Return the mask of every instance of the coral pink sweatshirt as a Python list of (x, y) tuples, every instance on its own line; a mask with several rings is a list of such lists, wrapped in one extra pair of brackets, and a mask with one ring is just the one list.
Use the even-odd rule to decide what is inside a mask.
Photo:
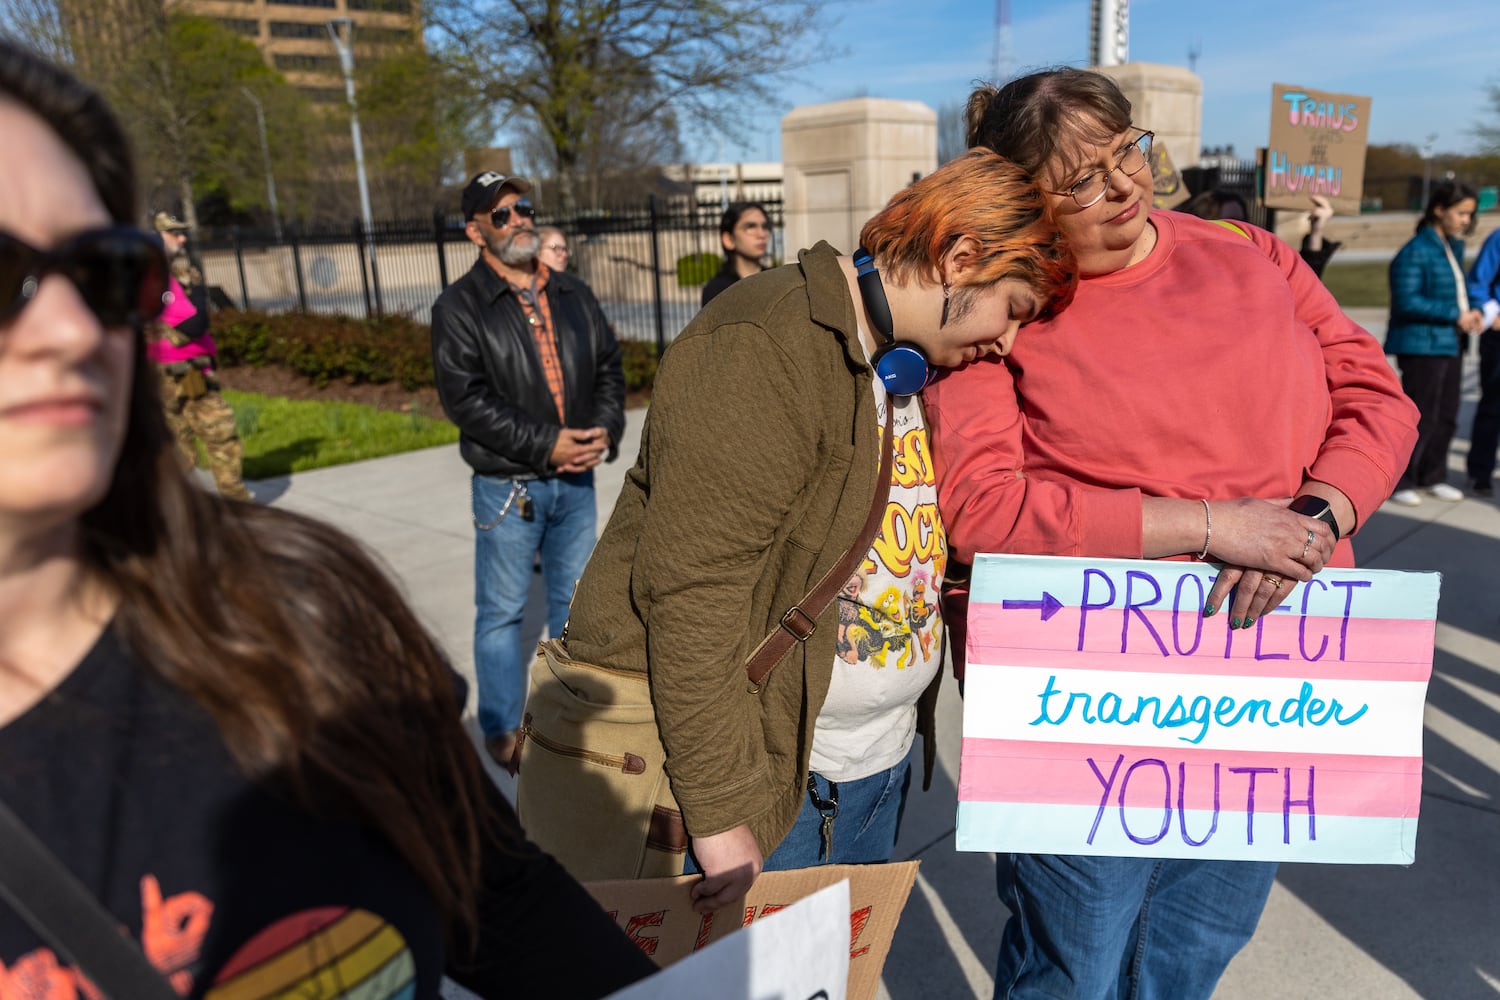
[[(1207, 499), (1293, 497), (1307, 479), (1330, 483), (1350, 497), (1360, 524), (1389, 494), (1415, 441), (1416, 414), (1374, 337), (1349, 319), (1295, 250), (1269, 233), (1246, 224), (1247, 236), (1191, 216), (1154, 210), (1159, 242), (1145, 260), (1132, 267), (1082, 280), (1073, 303), (1054, 319), (1023, 327), (1009, 361), (985, 360), (948, 373), (925, 392), (943, 513), (952, 556), (969, 563), (978, 551), (1141, 558), (1143, 496)], [(1354, 565), (1348, 539), (1341, 541), (1329, 565)]]

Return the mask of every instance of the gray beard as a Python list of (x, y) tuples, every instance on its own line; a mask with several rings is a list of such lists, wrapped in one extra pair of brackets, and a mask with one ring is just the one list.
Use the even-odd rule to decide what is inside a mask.
[(502, 240), (496, 238), (487, 240), (487, 246), (491, 253), (506, 266), (518, 267), (535, 262), (541, 241), (534, 238), (528, 246), (518, 244), (519, 237), (528, 235), (535, 236), (532, 230), (517, 230), (512, 232)]

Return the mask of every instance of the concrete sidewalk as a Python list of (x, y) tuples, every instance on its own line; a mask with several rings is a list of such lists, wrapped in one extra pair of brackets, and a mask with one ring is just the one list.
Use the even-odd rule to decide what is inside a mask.
[[(1435, 664), (1426, 717), (1424, 793), (1416, 863), (1409, 868), (1284, 865), (1255, 939), (1231, 966), (1214, 996), (1220, 1000), (1261, 1000), (1276, 997), (1478, 1000), (1500, 996), (1500, 507), (1488, 500), (1468, 499), (1455, 505), (1432, 500), (1415, 509), (1385, 507), (1361, 530), (1356, 547), (1363, 567), (1438, 570), (1444, 574)], [(454, 447), (445, 447), (251, 484), (257, 499), (323, 518), (360, 538), (385, 561), (460, 670), (472, 677), (473, 532), (468, 514), (468, 474)], [(930, 792), (913, 790), (896, 854), (924, 862), (886, 967), (884, 994), (895, 999), (989, 997), (992, 991), (991, 968), (1006, 910), (995, 899), (993, 855), (956, 853), (953, 842), (961, 715), (955, 684), (947, 684), (939, 708), (939, 766)], [(644, 411), (630, 411), (619, 461), (601, 468), (597, 479), (601, 529), (636, 452)], [(1461, 435), (1466, 433), (1477, 392), (1473, 367), (1466, 373)], [(1350, 311), (1377, 335), (1383, 332), (1383, 314)], [(1462, 483), (1463, 438), (1451, 456), (1452, 482)], [(542, 633), (540, 614), (528, 618), (528, 635)]]

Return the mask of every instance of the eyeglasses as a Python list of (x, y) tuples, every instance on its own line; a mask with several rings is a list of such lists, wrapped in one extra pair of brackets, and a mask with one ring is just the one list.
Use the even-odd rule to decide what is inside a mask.
[(492, 225), (496, 228), (503, 228), (508, 224), (513, 213), (520, 218), (534, 219), (535, 209), (527, 199), (519, 199), (511, 205), (497, 207), (490, 214)]
[(1091, 173), (1078, 181), (1065, 191), (1052, 191), (1051, 194), (1071, 196), (1080, 208), (1089, 208), (1103, 198), (1108, 188), (1112, 174), (1117, 170), (1126, 176), (1136, 175), (1149, 161), (1154, 133), (1146, 130), (1141, 136), (1130, 143), (1117, 153), (1114, 164), (1109, 170)]
[(0, 229), (0, 322), (7, 322), (17, 316), (37, 294), (44, 276), (57, 273), (71, 280), (85, 303), (105, 327), (137, 326), (160, 315), (167, 290), (167, 266), (163, 248), (153, 236), (132, 227), (118, 226), (80, 232), (47, 252), (35, 248), (15, 236)]
[(549, 244), (542, 248), (546, 250), (566, 255), (570, 253), (568, 246), (564, 244)]

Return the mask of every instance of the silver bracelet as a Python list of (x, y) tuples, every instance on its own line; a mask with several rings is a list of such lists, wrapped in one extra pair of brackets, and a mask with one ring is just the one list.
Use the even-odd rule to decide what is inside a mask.
[(1212, 522), (1210, 505), (1208, 499), (1200, 499), (1205, 509), (1206, 523), (1205, 538), (1203, 548), (1197, 557), (1201, 562), (1208, 557), (1212, 531)]

